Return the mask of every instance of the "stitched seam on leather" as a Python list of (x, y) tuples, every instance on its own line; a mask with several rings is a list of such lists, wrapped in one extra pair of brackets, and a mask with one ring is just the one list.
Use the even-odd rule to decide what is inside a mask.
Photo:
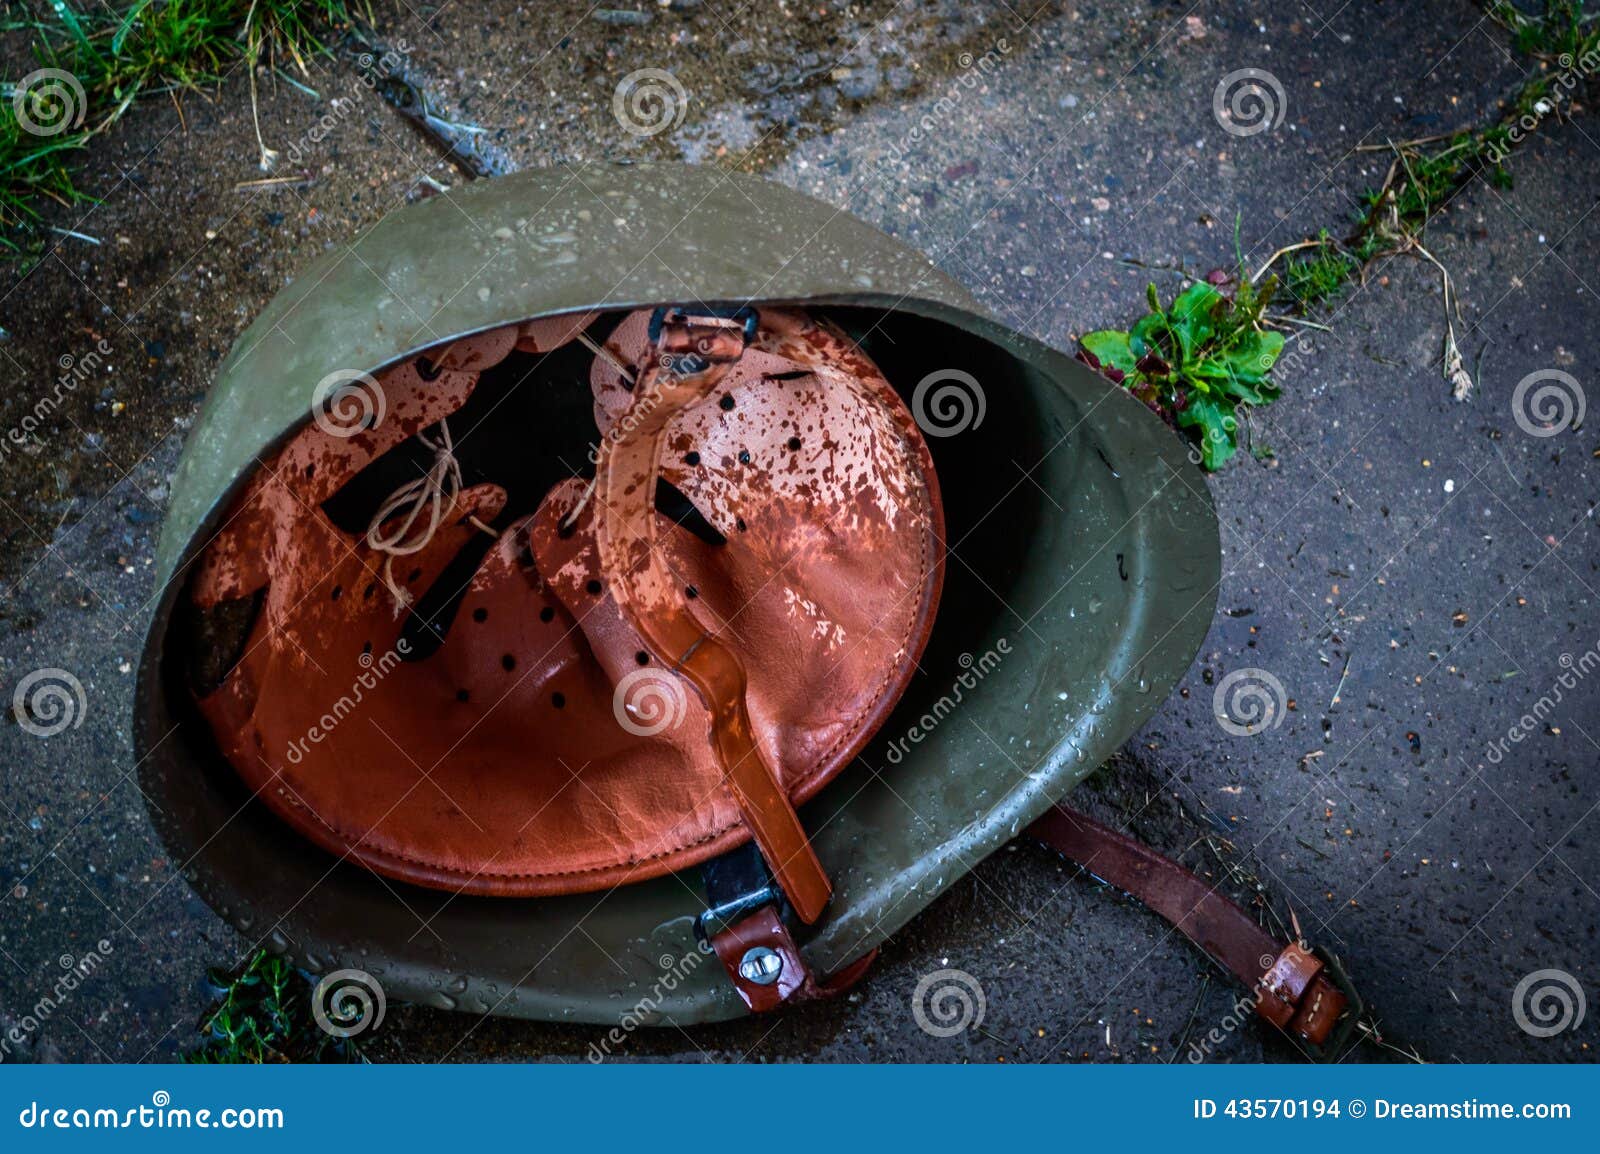
[[(305, 812), (342, 844), (365, 857), (413, 864), (442, 875), (471, 879), (480, 877), (537, 879), (570, 876), (633, 868), (704, 844), (724, 835), (736, 826), (737, 822), (722, 827), (710, 834), (668, 850), (642, 858), (625, 860), (616, 863), (573, 870), (529, 872), (494, 871), (487, 867), (470, 871), (382, 848), (366, 842), (364, 836), (354, 840), (308, 807), (300, 806), (296, 810)], [(280, 787), (274, 791), (282, 798), (288, 791)]]

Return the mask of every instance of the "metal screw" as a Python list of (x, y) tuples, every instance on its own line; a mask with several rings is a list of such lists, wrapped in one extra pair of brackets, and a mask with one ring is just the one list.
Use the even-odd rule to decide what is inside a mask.
[(783, 959), (778, 953), (768, 947), (758, 946), (746, 950), (739, 963), (739, 973), (742, 978), (751, 983), (764, 986), (774, 984), (780, 975), (783, 967)]

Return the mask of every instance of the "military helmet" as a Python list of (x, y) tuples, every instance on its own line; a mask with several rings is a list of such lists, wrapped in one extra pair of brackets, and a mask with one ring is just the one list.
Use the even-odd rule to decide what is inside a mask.
[(611, 1022), (642, 987), (654, 990), (647, 1017), (685, 1024), (723, 1019), (850, 981), (880, 944), (978, 861), (1035, 821), (1134, 732), (1185, 670), (1209, 627), (1219, 570), (1216, 515), (1182, 443), (1134, 398), (1080, 363), (996, 321), (922, 255), (834, 207), (761, 179), (690, 166), (644, 164), (529, 172), (465, 187), (398, 210), (305, 269), (242, 335), (206, 399), (179, 464), (157, 557), (161, 589), (138, 678), (134, 737), (155, 825), (196, 891), (241, 932), (314, 972), (357, 966), (379, 977), (390, 997), (538, 1019)]

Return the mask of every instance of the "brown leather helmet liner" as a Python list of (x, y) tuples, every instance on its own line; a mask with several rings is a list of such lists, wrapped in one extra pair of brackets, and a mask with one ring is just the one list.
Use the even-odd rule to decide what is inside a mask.
[[(374, 466), (429, 458), (453, 433), (458, 451), (499, 416), (500, 395), (472, 396), (476, 390), (569, 390), (577, 386), (552, 368), (582, 353), (574, 341), (605, 340), (590, 368), (593, 410), (602, 439), (631, 417), (632, 387), (654, 365), (649, 312), (549, 318), (456, 341), (375, 375), (355, 380), (271, 458), (262, 460), (198, 565), (189, 595), (200, 615), (246, 614), (243, 639), (214, 679), (197, 682), (197, 701), (222, 750), (253, 791), (311, 841), (388, 876), (417, 884), (481, 894), (534, 896), (591, 891), (691, 866), (750, 839), (724, 776), (701, 699), (661, 663), (614, 601), (597, 539), (604, 501), (569, 463), (531, 513), (509, 514), (507, 488), (484, 476), (430, 490), (378, 526), (373, 539), (403, 538), (419, 546), (390, 557), (341, 508)], [(749, 677), (744, 700), (760, 752), (794, 805), (804, 802), (855, 758), (905, 689), (930, 630), (942, 581), (943, 521), (931, 456), (903, 401), (853, 341), (827, 322), (795, 309), (762, 308), (753, 338), (708, 392), (666, 424), (659, 476), (692, 507), (661, 517), (653, 528), (660, 564), (680, 582), (694, 620), (737, 653)], [(425, 606), (454, 605), (441, 640), (418, 627)], [(444, 422), (472, 401), (478, 421)], [(439, 516), (430, 536), (427, 494), (439, 498)]]

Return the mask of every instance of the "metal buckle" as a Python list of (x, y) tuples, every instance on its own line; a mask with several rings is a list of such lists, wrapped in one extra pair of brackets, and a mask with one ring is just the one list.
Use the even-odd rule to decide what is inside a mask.
[[(735, 309), (698, 309), (693, 311), (673, 306), (660, 306), (652, 312), (647, 335), (651, 346), (661, 356), (663, 366), (676, 375), (687, 376), (703, 372), (710, 364), (737, 361), (756, 336), (760, 315), (753, 307), (745, 306)], [(692, 347), (662, 350), (663, 340), (670, 335), (670, 330), (676, 330), (676, 343)], [(737, 348), (726, 339), (731, 331), (738, 334)]]
[(774, 886), (768, 886), (728, 902), (718, 904), (705, 910), (696, 918), (694, 927), (697, 939), (709, 944), (713, 937), (731, 927), (750, 914), (771, 903), (781, 902), (781, 896)]
[(663, 325), (669, 318), (676, 323), (691, 323), (696, 320), (723, 320), (740, 322), (746, 343), (753, 341), (756, 335), (759, 318), (757, 310), (750, 306), (727, 309), (706, 308), (693, 311), (673, 306), (660, 306), (653, 311), (649, 325), (648, 336), (652, 345), (659, 342)]
[(753, 842), (704, 863), (701, 868), (709, 906), (695, 919), (695, 935), (701, 942), (709, 944), (712, 938), (768, 904), (776, 905), (780, 920), (787, 920), (789, 910), (780, 889), (775, 883), (758, 849)]

